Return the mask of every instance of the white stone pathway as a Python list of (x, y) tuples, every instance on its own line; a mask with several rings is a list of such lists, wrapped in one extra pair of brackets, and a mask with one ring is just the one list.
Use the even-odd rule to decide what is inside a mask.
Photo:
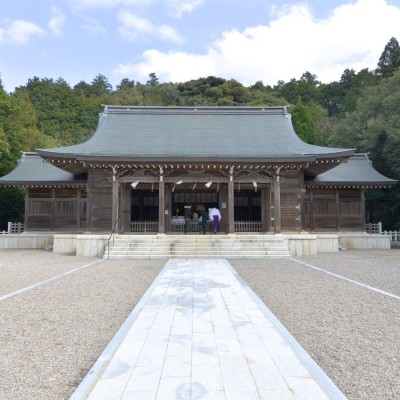
[(245, 284), (226, 260), (183, 259), (169, 261), (142, 301), (136, 308), (129, 327), (125, 327), (124, 338), (116, 336), (116, 351), (105, 352), (74, 394), (70, 399), (109, 400), (243, 400), (263, 399), (270, 400), (308, 400), (345, 399), (343, 395), (250, 289)]

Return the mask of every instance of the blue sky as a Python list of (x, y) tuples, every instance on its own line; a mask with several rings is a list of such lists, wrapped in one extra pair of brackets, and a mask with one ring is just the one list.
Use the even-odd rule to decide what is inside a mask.
[(237, 80), (247, 86), (259, 81), (273, 86), (279, 80), (298, 79), (306, 71), (314, 73), (323, 82), (339, 80), (344, 68), (352, 68), (358, 71), (363, 68), (375, 68), (380, 55), (389, 39), (394, 36), (400, 41), (400, 0), (313, 0), (307, 1), (237, 0), (15, 0), (3, 3), (0, 19), (0, 76), (4, 87), (9, 93), (33, 77), (57, 79), (62, 76), (71, 86), (83, 80), (89, 83), (99, 74), (105, 75), (114, 87), (124, 78), (145, 83), (150, 73), (155, 72), (160, 82), (181, 82), (211, 75)]

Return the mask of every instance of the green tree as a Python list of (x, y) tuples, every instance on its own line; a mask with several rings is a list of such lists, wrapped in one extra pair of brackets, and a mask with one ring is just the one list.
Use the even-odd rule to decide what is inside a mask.
[(278, 96), (287, 99), (291, 104), (295, 104), (300, 98), (303, 104), (307, 104), (312, 101), (319, 102), (321, 97), (319, 87), (321, 83), (317, 78), (317, 76), (307, 71), (303, 74), (299, 80), (291, 79), (287, 84), (282, 81), (278, 81), (278, 84), (273, 88)]
[(101, 74), (98, 74), (94, 79), (91, 84), (90, 90), (89, 92), (91, 96), (105, 96), (109, 95), (112, 91), (113, 90), (112, 85), (108, 82), (108, 78)]
[(378, 66), (376, 70), (377, 75), (385, 78), (393, 75), (393, 74), (400, 66), (400, 47), (399, 43), (395, 37), (392, 37), (386, 45), (380, 57), (378, 62)]
[(116, 86), (116, 88), (118, 91), (125, 90), (130, 90), (134, 88), (135, 86), (135, 82), (134, 80), (130, 80), (126, 78), (125, 78), (121, 80), (120, 84)]
[(302, 103), (300, 98), (296, 103), (291, 112), (294, 129), (297, 134), (301, 139), (307, 143), (314, 144), (316, 137), (316, 125), (314, 120), (307, 106)]
[(159, 83), (159, 81), (155, 73), (153, 72), (149, 74), (149, 79), (146, 83), (147, 85), (152, 86), (157, 86)]

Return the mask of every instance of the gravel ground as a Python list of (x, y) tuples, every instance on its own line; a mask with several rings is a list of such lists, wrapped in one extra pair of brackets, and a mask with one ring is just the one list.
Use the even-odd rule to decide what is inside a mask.
[[(44, 251), (1, 250), (0, 255), (0, 297), (17, 290), (68, 271), (81, 269), (41, 286), (0, 301), (0, 400), (60, 400), (69, 398), (164, 265), (167, 260), (145, 260), (103, 261), (89, 266), (98, 259), (62, 255)], [(230, 262), (277, 317), (350, 400), (379, 400), (400, 399), (400, 301), (369, 290), (307, 267), (289, 259), (268, 260), (230, 260)], [(316, 257), (302, 257), (298, 260), (398, 295), (400, 294), (400, 273), (399, 250), (385, 251), (348, 251), (332, 254), (323, 254)]]
[[(51, 400), (68, 399), (94, 363), (165, 264), (165, 260), (117, 261), (106, 260), (41, 286), (0, 302), (0, 400)], [(0, 251), (0, 293), (5, 294), (48, 278), (89, 264), (98, 259), (68, 256), (41, 251), (7, 251)]]
[[(400, 300), (391, 298), (307, 267), (292, 260), (278, 260), (240, 261), (230, 260), (231, 263), (263, 301), (325, 372), (350, 400), (388, 400), (400, 399)], [(297, 260), (347, 277), (395, 294), (400, 293), (400, 252), (396, 250), (389, 251), (349, 251), (332, 254), (325, 254), (315, 257), (299, 257)]]

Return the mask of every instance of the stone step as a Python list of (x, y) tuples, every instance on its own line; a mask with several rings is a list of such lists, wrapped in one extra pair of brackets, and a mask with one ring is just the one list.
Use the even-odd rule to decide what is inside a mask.
[(286, 257), (290, 256), (287, 241), (282, 238), (274, 236), (258, 235), (244, 235), (242, 236), (230, 235), (123, 235), (116, 235), (114, 239), (104, 253), (104, 258), (109, 258), (120, 259), (125, 258), (129, 259), (140, 258), (253, 258), (276, 257)]
[(275, 258), (279, 258), (290, 257), (290, 255), (276, 254), (245, 254), (241, 253), (225, 255), (219, 254), (198, 254), (188, 255), (166, 254), (158, 254), (146, 253), (144, 254), (110, 255), (109, 258), (106, 254), (102, 257), (105, 259), (165, 259), (176, 258), (187, 259), (198, 258), (213, 259), (217, 258), (236, 259), (252, 259)]
[(247, 244), (239, 243), (177, 243), (160, 243), (156, 244), (152, 243), (116, 243), (109, 248), (131, 249), (135, 249), (139, 248), (146, 249), (151, 249), (155, 247), (166, 249), (173, 248), (201, 249), (214, 248), (228, 248), (233, 249), (256, 248), (287, 248), (287, 245), (284, 243), (273, 243), (269, 244), (263, 243), (251, 243)]

